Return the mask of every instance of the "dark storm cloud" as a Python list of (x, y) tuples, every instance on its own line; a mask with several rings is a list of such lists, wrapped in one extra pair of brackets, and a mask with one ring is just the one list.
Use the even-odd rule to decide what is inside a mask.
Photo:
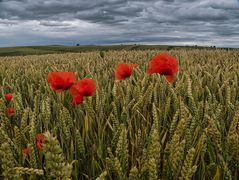
[(74, 44), (80, 39), (81, 43), (90, 44), (140, 42), (144, 43), (195, 44), (230, 45), (239, 46), (239, 39), (238, 35), (239, 23), (239, 4), (237, 0), (146, 0), (92, 0), (90, 1), (82, 0), (0, 0), (0, 46), (11, 45), (13, 41), (18, 45), (24, 44), (18, 36), (24, 35), (26, 44), (42, 44), (53, 43)]

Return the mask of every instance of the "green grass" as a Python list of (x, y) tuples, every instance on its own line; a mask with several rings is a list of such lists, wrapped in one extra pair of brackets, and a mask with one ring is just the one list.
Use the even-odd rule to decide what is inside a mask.
[(197, 49), (208, 48), (210, 47), (192, 46), (178, 46), (158, 45), (137, 45), (133, 44), (135, 45), (116, 45), (100, 46), (96, 45), (72, 46), (52, 45), (46, 46), (32, 46), (12, 47), (8, 47), (0, 48), (0, 56), (16, 56), (35, 55), (50, 54), (61, 53), (65, 53), (69, 52), (76, 53), (82, 52), (99, 51), (130, 50), (170, 50), (175, 49), (173, 50), (180, 49)]

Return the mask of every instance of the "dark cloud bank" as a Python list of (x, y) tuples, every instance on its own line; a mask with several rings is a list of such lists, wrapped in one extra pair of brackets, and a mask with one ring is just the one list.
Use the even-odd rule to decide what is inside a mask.
[(89, 1), (85, 0), (0, 0), (0, 46), (32, 45), (45, 44), (58, 44), (75, 45), (76, 43), (85, 44), (105, 44), (128, 43), (163, 44), (192, 45), (196, 44), (201, 45), (211, 45), (233, 47), (239, 47), (239, 2), (235, 0), (136, 0), (93, 0)]

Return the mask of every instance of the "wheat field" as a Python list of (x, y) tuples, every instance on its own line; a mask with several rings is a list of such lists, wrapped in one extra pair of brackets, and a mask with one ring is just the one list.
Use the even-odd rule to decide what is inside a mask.
[[(239, 179), (239, 50), (194, 50), (171, 50), (167, 52), (178, 60), (179, 70), (173, 83), (168, 83), (164, 77), (157, 74), (149, 75), (146, 72), (151, 57), (158, 52), (150, 50), (142, 51), (120, 51), (57, 54), (17, 57), (0, 57), (0, 84), (1, 88), (0, 111), (0, 179), (98, 179), (135, 180), (139, 179), (188, 180), (193, 179), (198, 180), (211, 179), (216, 180)], [(85, 98), (83, 103), (75, 107), (70, 104), (71, 98), (69, 92), (57, 93), (53, 91), (47, 81), (47, 74), (54, 71), (71, 71), (76, 72), (79, 79), (88, 77), (95, 80), (97, 88), (94, 96)], [(116, 80), (114, 74), (115, 67), (119, 62), (136, 63), (138, 67), (130, 78), (123, 81)], [(37, 133), (44, 133), (45, 140), (42, 152), (36, 147), (36, 137)], [(14, 108), (14, 116), (8, 117), (6, 111), (9, 106)], [(5, 93), (13, 93), (13, 99), (9, 102), (4, 99)], [(25, 156), (23, 152), (24, 147), (29, 149), (29, 155)]]

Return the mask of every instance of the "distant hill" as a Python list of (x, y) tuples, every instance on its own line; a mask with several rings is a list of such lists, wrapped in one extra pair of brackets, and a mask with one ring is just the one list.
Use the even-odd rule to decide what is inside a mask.
[(204, 48), (211, 49), (215, 49), (215, 47), (211, 47), (193, 46), (178, 46), (158, 45), (139, 45), (135, 44), (133, 45), (108, 45), (100, 46), (96, 45), (70, 46), (57, 45), (41, 46), (32, 46), (12, 47), (8, 47), (0, 48), (0, 56), (15, 56), (36, 55), (46, 54), (61, 53), (68, 53), (66, 52), (76, 53), (94, 51), (99, 51), (120, 50), (155, 50), (153, 49), (160, 50), (165, 50), (180, 49), (184, 48), (185, 49), (200, 49)]

